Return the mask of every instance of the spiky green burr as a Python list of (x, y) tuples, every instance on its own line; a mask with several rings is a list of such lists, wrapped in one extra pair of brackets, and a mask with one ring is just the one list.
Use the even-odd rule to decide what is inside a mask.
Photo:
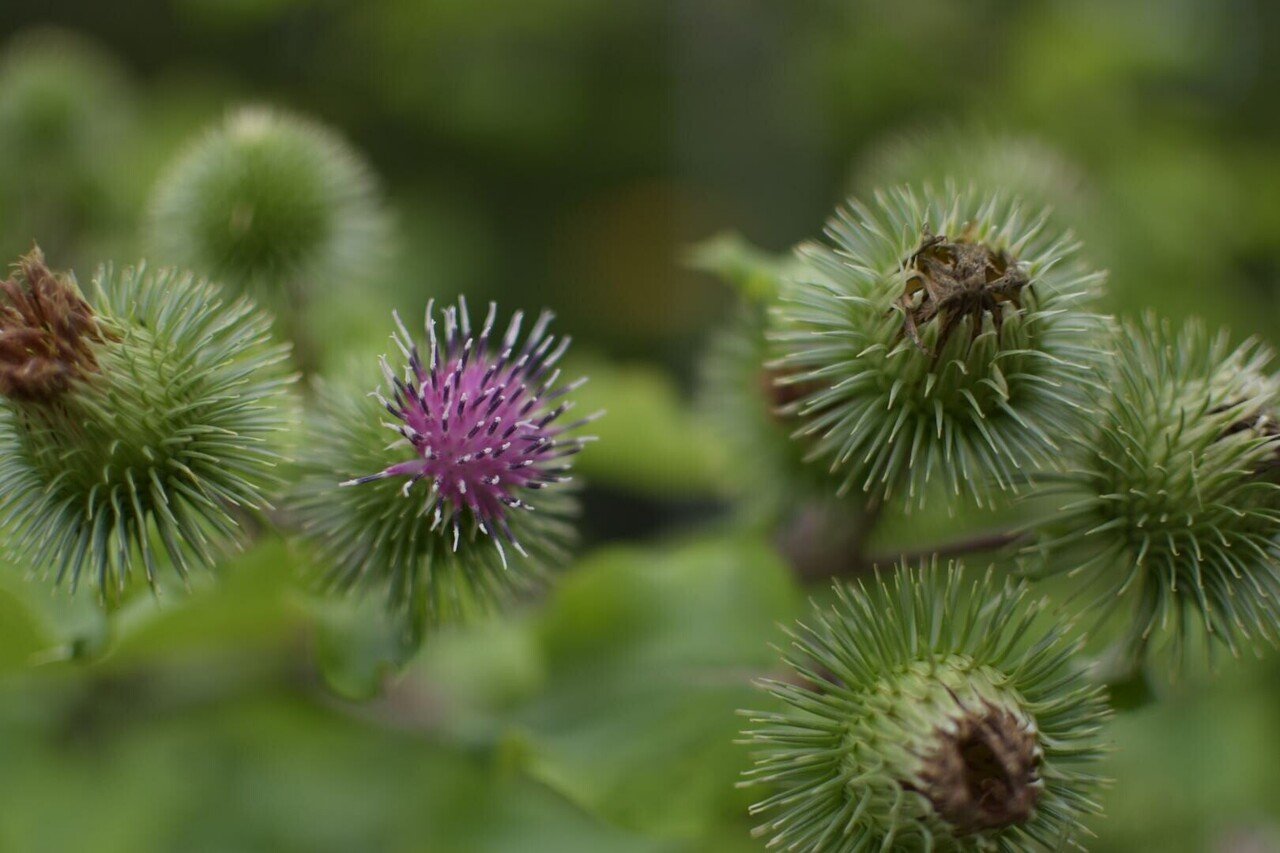
[(778, 703), (774, 710), (751, 712), (754, 727), (746, 736), (758, 752), (746, 785), (771, 790), (751, 811), (765, 820), (756, 831), (773, 846), (808, 851), (916, 850), (1013, 851), (1061, 849), (1088, 834), (1083, 821), (1100, 810), (1094, 798), (1105, 751), (1102, 728), (1108, 713), (1102, 689), (1090, 683), (1075, 663), (1076, 644), (1067, 641), (1063, 627), (1046, 624), (1043, 602), (1032, 600), (1025, 586), (994, 581), (990, 573), (970, 583), (957, 566), (944, 571), (935, 566), (836, 589), (836, 602), (794, 630), (786, 659), (788, 676), (762, 683)]
[(158, 257), (237, 287), (257, 287), (262, 293), (297, 292), (317, 285), (366, 280), (384, 246), (386, 222), (369, 168), (343, 139), (319, 123), (263, 107), (246, 107), (233, 112), (184, 150), (167, 169), (155, 188), (150, 209), (150, 241)]
[(1031, 471), (1055, 465), (1061, 442), (1087, 420), (1088, 387), (1094, 382), (1106, 322), (1088, 307), (1104, 277), (1081, 264), (1071, 235), (1056, 232), (1045, 215), (1026, 212), (1016, 200), (951, 190), (919, 193), (904, 188), (881, 193), (869, 204), (853, 201), (827, 224), (828, 244), (807, 244), (800, 249), (804, 269), (785, 282), (770, 336), (782, 355), (772, 364), (782, 388), (794, 388), (797, 399), (782, 410), (799, 418), (795, 435), (811, 460), (819, 460), (838, 478), (840, 493), (861, 490), (871, 499), (901, 495), (909, 505), (921, 505), (936, 480), (951, 494), (986, 503), (994, 492), (1016, 489)]
[(154, 586), (167, 564), (184, 577), (193, 569), (210, 566), (244, 539), (240, 525), (249, 512), (267, 506), (267, 494), (277, 483), (275, 441), (291, 419), (285, 367), (287, 349), (270, 342), (269, 319), (245, 299), (233, 300), (189, 273), (145, 267), (99, 270), (84, 300), (73, 277), (49, 272), (38, 251), (24, 258), (14, 279), (5, 285), (5, 308), (0, 320), (0, 362), (5, 398), (0, 408), (0, 522), (10, 554), (24, 566), (75, 586), (87, 580), (108, 600), (117, 599), (138, 571)]
[(572, 458), (590, 438), (573, 435), (595, 415), (564, 424), (559, 419), (572, 408), (571, 392), (586, 379), (560, 384), (559, 362), (570, 340), (548, 333), (552, 315), (544, 311), (521, 340), (523, 312), (513, 315), (504, 333), (495, 328), (496, 305), (474, 331), (463, 299), (457, 306), (426, 313), (423, 348), (400, 322), (394, 340), (406, 363), (398, 373), (383, 360), (384, 386), (372, 395), (340, 386), (322, 385), (301, 461), (301, 477), (291, 504), (305, 534), (315, 547), (329, 588), (375, 590), (386, 597), (393, 610), (408, 615), (413, 632), (482, 612), (540, 584), (551, 570), (565, 564), (575, 533), (571, 518), (578, 511), (569, 476)]
[(1211, 335), (1198, 320), (1177, 326), (1151, 317), (1122, 325), (1108, 382), (1093, 393), (1097, 420), (1070, 440), (1071, 470), (1042, 480), (1038, 491), (1057, 500), (1041, 531), (1042, 572), (1068, 575), (1088, 613), (1118, 614), (1128, 651), (1141, 653), (1157, 638), (1168, 639), (1177, 660), (1192, 636), (1223, 643), (1233, 654), (1260, 641), (1275, 644), (1280, 635), (1280, 479), (1280, 380), (1274, 372), (1272, 350), (1253, 340), (1233, 348), (1225, 331)]

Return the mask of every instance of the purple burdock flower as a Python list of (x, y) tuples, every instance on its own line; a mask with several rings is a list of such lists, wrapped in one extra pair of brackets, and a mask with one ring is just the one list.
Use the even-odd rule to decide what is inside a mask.
[(556, 388), (561, 371), (556, 365), (567, 350), (571, 339), (546, 334), (554, 314), (544, 310), (518, 348), (524, 314), (517, 311), (497, 347), (490, 347), (497, 306), (492, 303), (478, 336), (472, 334), (465, 298), (442, 311), (443, 337), (438, 336), (432, 301), (427, 307), (425, 326), (428, 340), (426, 361), (397, 314), (395, 342), (407, 360), (403, 378), (396, 376), (384, 357), (381, 362), (388, 393), (373, 393), (397, 422), (384, 424), (403, 437), (394, 446), (411, 446), (416, 457), (390, 466), (380, 472), (341, 483), (346, 487), (394, 477), (407, 478), (401, 493), (409, 498), (420, 481), (426, 496), (422, 514), (432, 516), (431, 529), (443, 532), (452, 527), (452, 548), (457, 551), (463, 520), (469, 516), (478, 530), (492, 539), (505, 565), (504, 541), (525, 555), (509, 521), (511, 512), (533, 510), (531, 494), (553, 483), (568, 481), (569, 458), (593, 437), (570, 437), (566, 434), (601, 416), (599, 412), (565, 426), (556, 423), (574, 404), (559, 399), (584, 384), (585, 377)]

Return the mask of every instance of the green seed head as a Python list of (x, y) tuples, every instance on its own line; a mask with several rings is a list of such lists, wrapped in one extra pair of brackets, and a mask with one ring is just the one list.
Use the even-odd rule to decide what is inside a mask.
[(795, 435), (811, 459), (821, 459), (839, 479), (841, 493), (856, 489), (876, 497), (903, 492), (910, 503), (920, 504), (935, 477), (953, 494), (984, 502), (992, 490), (1015, 489), (1030, 470), (1053, 465), (1059, 441), (1084, 423), (1086, 392), (1094, 373), (1104, 320), (1085, 308), (1103, 276), (1088, 272), (1075, 258), (1071, 237), (1053, 233), (1043, 216), (1028, 217), (1016, 202), (957, 192), (920, 195), (905, 189), (879, 194), (871, 206), (853, 202), (827, 225), (831, 245), (809, 244), (800, 249), (805, 269), (785, 282), (771, 337), (782, 355), (773, 364), (781, 385), (794, 388), (798, 399), (783, 409), (800, 419)]
[(1121, 613), (1131, 649), (1143, 649), (1153, 637), (1164, 633), (1172, 641), (1176, 661), (1192, 633), (1206, 634), (1235, 653), (1243, 644), (1280, 639), (1280, 574), (1276, 543), (1280, 528), (1280, 381), (1271, 370), (1272, 351), (1254, 341), (1233, 349), (1225, 333), (1211, 335), (1194, 320), (1179, 328), (1149, 317), (1122, 327), (1113, 368), (1105, 387), (1095, 390), (1096, 422), (1071, 443), (1072, 470), (1041, 482), (1040, 492), (1058, 498), (1058, 510), (1047, 519), (1041, 543), (1046, 572), (1068, 574), (1090, 595), (1089, 612)]
[(182, 153), (158, 183), (151, 205), (151, 241), (160, 257), (239, 287), (260, 285), (269, 290), (336, 282), (349, 283), (367, 273), (372, 259), (380, 253), (386, 223), (377, 201), (370, 171), (342, 139), (320, 125), (263, 108), (245, 108), (233, 113)]
[(245, 300), (228, 302), (211, 286), (176, 271), (135, 268), (98, 271), (88, 301), (81, 298), (73, 278), (49, 272), (37, 250), (22, 260), (14, 279), (3, 284), (6, 305), (0, 311), (0, 389), (6, 397), (0, 409), (0, 517), (17, 560), (76, 586), (86, 575), (103, 596), (117, 596), (138, 568), (153, 585), (165, 560), (184, 576), (192, 567), (209, 565), (241, 538), (237, 516), (265, 505), (277, 458), (270, 441), (288, 423), (286, 350), (268, 342), (268, 319)]
[(1043, 604), (1028, 600), (1025, 587), (993, 583), (990, 574), (977, 583), (963, 584), (961, 570), (904, 570), (888, 580), (877, 578), (870, 586), (838, 587), (836, 604), (799, 628), (786, 661), (792, 676), (763, 685), (781, 704), (781, 710), (754, 713), (749, 742), (760, 749), (747, 784), (771, 787), (772, 793), (752, 809), (768, 819), (757, 831), (774, 845), (796, 850), (951, 850), (962, 851), (1060, 849), (1086, 832), (1081, 821), (1100, 810), (1092, 798), (1100, 780), (1095, 771), (1104, 751), (1099, 732), (1108, 713), (1101, 689), (1090, 684), (1073, 662), (1074, 645), (1065, 642), (1061, 628), (1043, 628)]

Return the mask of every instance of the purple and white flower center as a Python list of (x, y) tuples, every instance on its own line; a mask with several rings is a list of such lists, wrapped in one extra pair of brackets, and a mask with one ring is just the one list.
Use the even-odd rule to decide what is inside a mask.
[(341, 484), (355, 485), (392, 477), (407, 477), (403, 492), (409, 496), (417, 483), (424, 483), (427, 493), (424, 511), (433, 515), (433, 529), (452, 526), (455, 549), (459, 540), (461, 518), (468, 514), (481, 532), (493, 536), (501, 554), (503, 539), (523, 552), (507, 521), (511, 510), (532, 510), (528, 498), (535, 491), (568, 479), (566, 457), (578, 452), (589, 438), (568, 438), (564, 434), (594, 419), (598, 414), (563, 427), (555, 423), (572, 405), (559, 399), (582, 384), (584, 379), (555, 388), (560, 372), (556, 367), (570, 341), (545, 334), (553, 315), (543, 312), (520, 348), (516, 347), (523, 315), (515, 314), (496, 352), (490, 352), (490, 336), (496, 311), (492, 304), (480, 334), (472, 337), (464, 299), (443, 312), (443, 340), (438, 336), (430, 305), (427, 312), (428, 358), (426, 362), (401, 323), (395, 341), (409, 362), (401, 378), (382, 360), (388, 394), (375, 394), (396, 423), (387, 423), (415, 452), (415, 458), (393, 464), (382, 471)]

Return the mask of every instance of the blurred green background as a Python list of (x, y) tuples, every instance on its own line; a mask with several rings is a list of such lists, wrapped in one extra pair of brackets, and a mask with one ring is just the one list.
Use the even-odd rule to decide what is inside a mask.
[[(1280, 5), (1269, 0), (442, 0), (130, 0), (3, 0), (0, 16), (0, 253), (11, 259), (38, 239), (52, 262), (88, 278), (97, 263), (138, 259), (146, 201), (159, 171), (192, 135), (244, 102), (284, 106), (336, 127), (373, 163), (395, 219), (396, 245), (376, 280), (327, 294), (308, 321), (324, 345), (322, 370), (374, 369), (369, 357), (385, 348), (391, 307), (416, 316), (431, 296), (556, 309), (590, 383), (580, 407), (610, 409), (579, 469), (586, 479), (583, 556), (547, 596), (496, 622), (445, 632), (371, 700), (398, 655), (370, 605), (317, 607), (296, 590), (297, 554), (271, 536), (191, 593), (138, 602), (109, 627), (86, 597), (70, 600), (5, 572), (0, 588), (0, 851), (247, 851), (752, 850), (745, 794), (732, 786), (747, 757), (734, 742), (737, 708), (757, 703), (746, 682), (772, 664), (779, 623), (800, 615), (807, 591), (761, 533), (732, 522), (726, 483), (735, 468), (693, 403), (697, 364), (709, 333), (732, 313), (733, 290), (685, 264), (691, 245), (728, 229), (773, 252), (815, 235), (836, 202), (888, 180), (1004, 177), (1049, 201), (1111, 276), (1110, 310), (1202, 315), (1244, 337), (1280, 338), (1280, 60)], [(1093, 850), (1280, 851), (1280, 667), (1275, 660), (1226, 664), (1215, 678), (1161, 687), (1162, 702), (1118, 717), (1112, 785)], [(955, 521), (914, 522), (908, 536), (930, 542)]]

